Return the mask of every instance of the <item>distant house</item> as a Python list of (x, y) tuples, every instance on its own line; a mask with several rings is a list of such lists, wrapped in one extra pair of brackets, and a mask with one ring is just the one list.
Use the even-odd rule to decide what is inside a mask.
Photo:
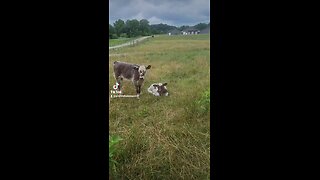
[(168, 35), (180, 35), (181, 33), (182, 32), (177, 29), (172, 29), (174, 30), (169, 31)]
[(201, 32), (199, 30), (192, 27), (188, 28), (182, 31), (182, 34), (187, 35), (195, 34), (199, 34)]
[(208, 26), (208, 27), (202, 30), (201, 30), (199, 34), (210, 34), (210, 26)]

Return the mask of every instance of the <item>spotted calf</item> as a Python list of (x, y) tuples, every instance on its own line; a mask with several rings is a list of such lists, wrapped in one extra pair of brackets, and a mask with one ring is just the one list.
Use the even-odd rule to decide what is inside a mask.
[(154, 95), (155, 96), (168, 96), (169, 94), (166, 87), (167, 83), (161, 84), (163, 83), (153, 83), (153, 85), (152, 83), (148, 89), (148, 92)]
[(117, 82), (119, 84), (118, 89), (120, 92), (121, 90), (121, 80), (123, 80), (123, 79), (132, 81), (136, 89), (137, 97), (138, 99), (139, 97), (141, 92), (141, 88), (143, 84), (147, 70), (151, 68), (151, 65), (146, 66), (144, 65), (132, 64), (124, 62), (115, 61), (113, 65), (114, 69), (114, 75)]

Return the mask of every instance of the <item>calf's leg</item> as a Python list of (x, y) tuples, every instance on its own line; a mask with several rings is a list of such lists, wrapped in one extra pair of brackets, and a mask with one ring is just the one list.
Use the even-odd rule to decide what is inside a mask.
[(140, 94), (141, 90), (141, 85), (137, 85), (136, 88), (137, 98), (139, 99)]

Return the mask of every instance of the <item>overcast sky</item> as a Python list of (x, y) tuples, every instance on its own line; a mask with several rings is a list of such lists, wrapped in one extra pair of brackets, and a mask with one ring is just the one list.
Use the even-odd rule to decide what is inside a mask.
[(188, 25), (195, 25), (201, 22), (206, 23), (210, 22), (210, 0), (109, 0), (109, 24), (113, 24), (116, 20), (121, 19), (125, 21), (129, 19), (138, 19), (136, 20), (146, 19), (152, 24), (158, 24), (160, 23), (177, 26)]

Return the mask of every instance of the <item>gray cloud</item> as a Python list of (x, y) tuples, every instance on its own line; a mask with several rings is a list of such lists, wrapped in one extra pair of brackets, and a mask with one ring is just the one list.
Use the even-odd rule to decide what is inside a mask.
[(178, 26), (185, 25), (194, 25), (201, 22), (205, 22), (206, 23), (210, 21), (210, 0), (109, 0), (109, 23), (113, 24), (113, 22), (119, 19), (125, 20), (132, 19), (136, 19), (140, 20), (142, 19), (146, 19), (152, 24), (164, 23), (166, 24)]

